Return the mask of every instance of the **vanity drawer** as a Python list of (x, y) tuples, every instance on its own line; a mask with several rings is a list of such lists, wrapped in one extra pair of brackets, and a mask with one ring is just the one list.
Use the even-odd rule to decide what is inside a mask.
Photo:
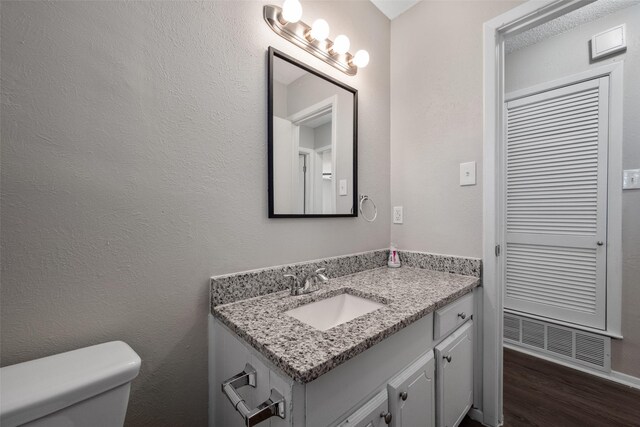
[(461, 298), (436, 311), (434, 314), (434, 340), (438, 340), (445, 337), (472, 317), (473, 313), (474, 305), (473, 293), (469, 293)]

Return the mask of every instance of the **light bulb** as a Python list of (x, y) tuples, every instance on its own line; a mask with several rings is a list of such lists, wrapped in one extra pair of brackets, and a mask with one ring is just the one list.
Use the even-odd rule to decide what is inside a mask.
[(333, 42), (332, 50), (339, 54), (344, 54), (348, 51), (350, 46), (350, 42), (349, 38), (345, 35), (338, 35), (335, 39), (334, 44)]
[(363, 68), (367, 66), (369, 62), (369, 55), (367, 51), (365, 50), (358, 50), (355, 55), (352, 61), (354, 65), (355, 65), (359, 68)]
[(319, 41), (323, 41), (327, 39), (329, 35), (330, 29), (328, 23), (323, 19), (318, 19), (313, 22), (310, 34), (313, 38)]
[(302, 7), (299, 0), (285, 0), (282, 7), (282, 18), (288, 22), (293, 23), (297, 22), (301, 19), (302, 13)]

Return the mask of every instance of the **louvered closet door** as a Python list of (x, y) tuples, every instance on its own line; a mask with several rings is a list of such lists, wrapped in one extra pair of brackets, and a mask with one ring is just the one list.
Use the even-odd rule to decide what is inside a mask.
[(606, 328), (606, 188), (608, 132), (608, 76), (506, 102), (506, 190), (505, 307), (571, 323), (602, 329)]

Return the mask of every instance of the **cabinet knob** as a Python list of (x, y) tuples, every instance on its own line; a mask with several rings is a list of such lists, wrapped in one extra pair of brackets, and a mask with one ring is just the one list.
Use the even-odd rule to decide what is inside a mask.
[(597, 244), (599, 246), (603, 246), (604, 244), (604, 242), (602, 241), (598, 241)]
[(446, 355), (448, 356), (443, 356), (443, 357), (446, 361), (450, 363), (452, 360), (452, 359), (451, 355)]
[(404, 401), (406, 401), (408, 397), (408, 393), (405, 391), (400, 393), (400, 398)]
[(465, 320), (467, 316), (466, 313), (462, 312), (460, 313), (458, 313), (458, 317), (459, 317), (464, 320), (464, 318)]
[(380, 415), (381, 418), (383, 418), (386, 424), (390, 424), (392, 420), (392, 414), (389, 412), (382, 412)]

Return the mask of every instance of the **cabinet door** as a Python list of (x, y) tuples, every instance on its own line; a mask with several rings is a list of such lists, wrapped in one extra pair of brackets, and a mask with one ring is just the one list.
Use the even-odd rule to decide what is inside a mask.
[(337, 427), (386, 427), (384, 415), (388, 413), (388, 404), (387, 391), (383, 390), (352, 414)]
[(471, 321), (459, 329), (436, 347), (437, 370), (436, 375), (437, 391), (436, 395), (437, 411), (437, 427), (457, 427), (473, 404), (473, 322)]
[(435, 391), (434, 376), (435, 366), (433, 352), (430, 352), (421, 357), (390, 382), (387, 387), (389, 403), (389, 409), (392, 415), (391, 427), (433, 427), (435, 423)]

